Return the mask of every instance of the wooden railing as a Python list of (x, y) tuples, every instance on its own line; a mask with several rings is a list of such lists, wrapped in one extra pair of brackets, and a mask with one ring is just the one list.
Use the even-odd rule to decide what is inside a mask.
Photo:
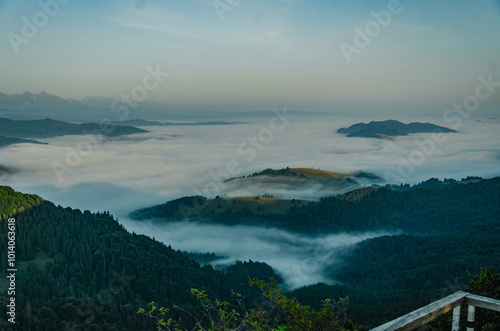
[(477, 295), (462, 291), (458, 291), (448, 296), (430, 304), (370, 330), (373, 331), (410, 331), (427, 324), (436, 318), (453, 310), (452, 331), (458, 331), (460, 320), (460, 308), (463, 303), (468, 305), (467, 331), (474, 331), (475, 309), (477, 307), (496, 311), (500, 313), (500, 300), (493, 299)]

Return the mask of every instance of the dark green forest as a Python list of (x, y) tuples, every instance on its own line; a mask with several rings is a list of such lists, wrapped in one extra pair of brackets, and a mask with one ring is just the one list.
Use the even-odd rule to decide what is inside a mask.
[[(235, 309), (239, 309), (232, 290), (245, 296), (245, 307), (262, 307), (265, 303), (256, 289), (248, 286), (248, 278), (282, 280), (267, 264), (256, 262), (240, 262), (223, 271), (215, 270), (210, 266), (201, 267), (192, 258), (209, 261), (214, 256), (186, 254), (148, 237), (127, 232), (108, 212), (93, 213), (57, 206), (35, 195), (22, 194), (4, 186), (0, 188), (0, 208), (2, 233), (7, 233), (7, 217), (16, 217), (16, 282), (17, 330), (155, 330), (155, 321), (137, 313), (138, 307), (146, 307), (150, 301), (169, 308), (172, 315), (190, 328), (195, 321), (189, 314), (196, 316), (200, 309), (199, 303), (191, 293), (192, 287), (205, 292), (210, 298), (228, 301)], [(318, 231), (310, 228), (317, 227), (323, 231), (362, 231), (372, 229), (397, 229), (405, 233), (367, 240), (343, 252), (343, 264), (322, 261), (329, 276), (340, 281), (340, 285), (315, 284), (285, 294), (314, 309), (320, 309), (324, 299), (348, 298), (347, 315), (354, 323), (373, 327), (462, 289), (468, 289), (471, 276), (479, 274), (482, 266), (500, 269), (500, 178), (484, 180), (470, 178), (460, 182), (431, 182), (408, 189), (366, 188), (297, 207), (285, 214), (270, 214), (265, 216), (270, 224), (312, 234)], [(262, 218), (246, 213), (239, 215), (229, 213), (216, 220), (225, 223), (240, 215), (246, 222), (262, 222)], [(4, 275), (0, 283), (2, 291), (1, 304), (6, 306), (8, 298), (4, 294), (8, 284)], [(7, 257), (4, 253), (0, 257), (0, 270), (7, 271)], [(471, 289), (482, 295), (497, 292), (476, 287)], [(0, 237), (1, 250), (7, 251), (7, 235)], [(6, 328), (12, 325), (2, 320), (0, 327)], [(181, 202), (188, 205), (191, 199), (185, 198)]]
[(289, 212), (278, 214), (256, 214), (249, 209), (236, 212), (213, 213), (213, 209), (202, 208), (208, 200), (204, 197), (186, 197), (153, 207), (138, 210), (132, 216), (136, 218), (152, 218), (159, 222), (178, 221), (178, 218), (166, 219), (184, 208), (200, 221), (233, 224), (269, 225), (312, 235), (325, 232), (362, 231), (383, 229), (404, 232), (399, 235), (381, 237), (364, 241), (354, 249), (343, 253), (345, 262), (341, 265), (322, 260), (329, 275), (344, 285), (330, 286), (323, 284), (307, 287), (293, 292), (302, 302), (318, 308), (322, 299), (330, 297), (349, 297), (348, 314), (354, 321), (368, 325), (377, 325), (466, 287), (469, 279), (468, 272), (478, 273), (481, 267), (500, 267), (500, 178), (483, 180), (477, 177), (469, 177), (460, 181), (431, 179), (413, 186), (406, 185), (381, 187), (371, 187), (355, 190), (339, 196), (324, 198), (320, 201), (294, 206)]
[[(33, 195), (24, 195), (3, 186), (0, 191), (3, 220), (0, 225), (4, 234), (8, 231), (5, 216), (16, 217), (16, 262), (18, 270), (16, 277), (16, 300), (17, 312), (15, 330), (154, 330), (154, 322), (136, 314), (138, 308), (154, 301), (169, 307), (176, 305), (194, 313), (197, 308), (197, 300), (190, 293), (191, 288), (203, 289), (212, 297), (231, 300), (231, 289), (240, 290), (252, 301), (260, 298), (257, 292), (252, 295), (246, 287), (248, 276), (266, 279), (274, 275), (270, 267), (262, 263), (252, 262), (239, 263), (224, 272), (216, 271), (210, 266), (201, 267), (186, 255), (146, 236), (128, 233), (108, 212), (94, 213), (56, 206)], [(8, 299), (5, 295), (8, 286), (3, 275), (1, 305), (5, 307)], [(7, 268), (7, 256), (3, 253), (0, 257), (0, 267), (3, 273)], [(187, 315), (174, 310), (174, 315), (184, 320), (187, 326), (192, 323)], [(0, 237), (1, 250), (7, 252), (7, 235)], [(12, 326), (3, 319), (0, 326), (5, 329)]]
[[(385, 230), (399, 230), (415, 234), (443, 234), (458, 231), (472, 219), (489, 219), (491, 214), (500, 214), (500, 177), (484, 180), (473, 177), (458, 182), (448, 181), (443, 182), (433, 179), (410, 188), (404, 186), (368, 187), (351, 191), (339, 196), (322, 198), (321, 200), (293, 206), (290, 211), (283, 213), (266, 213), (265, 209), (257, 215), (250, 209), (234, 211), (225, 208), (220, 212), (211, 208), (205, 208), (211, 200), (201, 196), (185, 197), (152, 207), (140, 209), (130, 214), (133, 219), (153, 219), (168, 222), (178, 221), (184, 214), (203, 222), (213, 222), (231, 225), (235, 224), (268, 225), (308, 234), (314, 234), (326, 232)], [(185, 213), (178, 213), (181, 209)]]

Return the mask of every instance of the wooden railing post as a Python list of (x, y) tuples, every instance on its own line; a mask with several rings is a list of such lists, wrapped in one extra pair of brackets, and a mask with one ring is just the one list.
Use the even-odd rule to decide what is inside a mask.
[(459, 305), (453, 309), (453, 314), (452, 327), (452, 331), (459, 331), (460, 319), (460, 310), (461, 306)]
[(475, 307), (500, 312), (500, 300), (472, 294), (462, 291), (458, 291), (453, 294), (432, 303), (384, 324), (370, 330), (373, 331), (411, 331), (417, 328), (425, 325), (440, 316), (449, 312), (453, 309), (452, 331), (458, 331), (460, 324), (460, 305), (464, 304), (468, 304), (467, 331), (474, 331), (475, 311)]
[(469, 304), (468, 309), (467, 327), (467, 331), (474, 331), (475, 312), (475, 306)]

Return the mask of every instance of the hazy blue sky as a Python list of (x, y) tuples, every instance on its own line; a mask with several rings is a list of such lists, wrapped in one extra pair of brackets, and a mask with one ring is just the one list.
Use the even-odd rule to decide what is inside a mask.
[[(349, 64), (339, 45), (345, 43), (354, 46), (355, 28), (363, 29), (375, 19), (370, 13), (388, 9), (388, 1), (250, 0), (193, 0), (175, 1), (153, 0), (69, 1), (54, 8), (54, 0), (28, 1), (0, 0), (0, 91), (11, 93), (46, 91), (50, 93), (78, 98), (90, 95), (120, 96), (143, 82), (147, 66), (171, 73), (158, 87), (148, 93), (148, 98), (174, 104), (205, 105), (223, 105), (241, 109), (268, 109), (282, 105), (303, 110), (345, 110), (351, 107), (416, 107), (425, 112), (440, 111), (474, 92), (479, 75), (487, 76), (490, 71), (500, 67), (500, 2), (496, 0), (462, 1), (402, 0), (387, 25), (374, 32), (369, 44), (351, 56)], [(27, 21), (40, 25), (35, 32), (26, 29)], [(222, 14), (216, 10), (213, 3), (231, 8)], [(52, 16), (44, 14), (40, 3), (49, 5)], [(13, 42), (14, 34), (24, 39)], [(486, 100), (491, 107), (494, 100)]]

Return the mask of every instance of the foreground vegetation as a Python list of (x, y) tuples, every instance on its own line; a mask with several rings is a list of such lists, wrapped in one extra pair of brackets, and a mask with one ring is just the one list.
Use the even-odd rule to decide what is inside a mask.
[[(241, 295), (235, 294), (239, 299), (237, 310), (228, 308), (231, 304), (219, 300), (211, 301), (204, 291), (192, 289), (192, 293), (200, 301), (200, 308), (195, 317), (197, 325), (191, 330), (206, 331), (247, 330), (266, 331), (339, 331), (368, 330), (365, 326), (355, 327), (353, 323), (345, 317), (345, 308), (348, 302), (347, 298), (336, 301), (329, 299), (323, 300), (321, 309), (316, 311), (308, 306), (301, 305), (296, 299), (285, 296), (274, 281), (267, 283), (255, 278), (248, 283), (261, 289), (263, 298), (266, 304), (265, 308), (246, 309)], [(472, 293), (491, 298), (500, 299), (500, 274), (492, 268), (483, 268), (478, 276), (470, 274), (471, 279), (467, 290)], [(158, 330), (181, 331), (188, 330), (182, 324), (171, 317), (168, 309), (164, 307), (158, 308), (153, 301), (148, 312), (142, 307), (136, 312), (156, 320)], [(480, 330), (489, 331), (500, 330), (500, 313), (479, 309), (475, 317), (476, 324)], [(439, 318), (429, 323), (428, 328), (435, 331), (451, 329), (452, 318), (451, 313)], [(467, 318), (467, 308), (462, 308), (461, 327), (465, 330)]]
[[(229, 309), (230, 303), (217, 300), (213, 302), (209, 299), (205, 292), (192, 289), (192, 294), (196, 296), (200, 303), (200, 310), (194, 318), (197, 320), (195, 330), (218, 331), (231, 330), (281, 331), (285, 330), (294, 331), (334, 331), (357, 330), (351, 321), (345, 319), (345, 307), (348, 302), (347, 298), (336, 302), (329, 299), (323, 300), (321, 309), (316, 311), (307, 306), (301, 305), (296, 299), (285, 296), (273, 279), (268, 283), (255, 278), (249, 281), (250, 285), (259, 288), (262, 292), (262, 296), (266, 305), (257, 308), (247, 309), (244, 304), (242, 295), (234, 294), (238, 299), (238, 306), (234, 309)], [(156, 319), (158, 330), (168, 330), (179, 331), (186, 330), (181, 324), (170, 317), (168, 309), (164, 307), (158, 308), (153, 301), (150, 305), (151, 309), (147, 312), (143, 307), (139, 309), (138, 313)], [(364, 326), (358, 329), (367, 330)]]

